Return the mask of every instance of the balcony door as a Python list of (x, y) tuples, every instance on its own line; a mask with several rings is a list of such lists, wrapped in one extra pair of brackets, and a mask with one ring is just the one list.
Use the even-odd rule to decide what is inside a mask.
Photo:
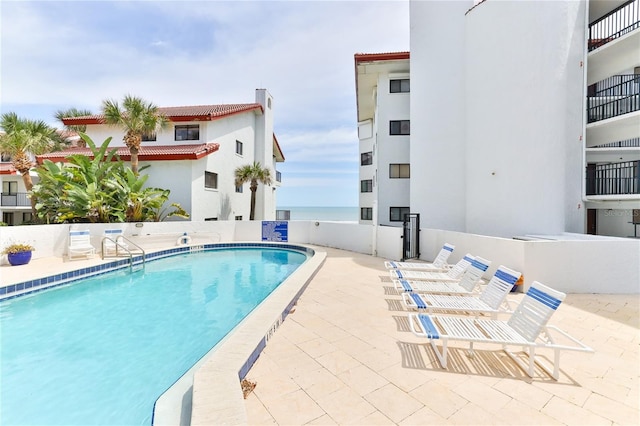
[(586, 233), (589, 234), (593, 235), (597, 235), (597, 209), (587, 209), (587, 226)]

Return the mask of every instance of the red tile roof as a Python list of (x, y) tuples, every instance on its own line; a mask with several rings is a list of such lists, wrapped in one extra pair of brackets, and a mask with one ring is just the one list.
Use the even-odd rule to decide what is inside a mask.
[(0, 164), (0, 175), (16, 175), (17, 173), (16, 169), (14, 168), (12, 163), (8, 162), (3, 162), (1, 163)]
[[(159, 112), (164, 114), (169, 120), (174, 122), (195, 121), (210, 121), (236, 114), (256, 110), (262, 111), (262, 106), (258, 103), (252, 103), (250, 104), (233, 104), (211, 105), (188, 106), (166, 107), (158, 107)], [(97, 114), (88, 116), (76, 117), (69, 117), (62, 120), (65, 125), (73, 125), (102, 124), (103, 114)]]
[[(158, 161), (181, 160), (197, 160), (214, 152), (219, 149), (219, 143), (203, 143), (205, 144), (182, 145), (169, 145), (159, 146), (141, 145), (138, 156), (139, 161)], [(36, 157), (38, 164), (42, 164), (45, 159), (55, 162), (64, 162), (69, 155), (78, 154), (91, 156), (91, 150), (88, 148), (74, 147), (63, 151), (48, 153)], [(117, 153), (123, 161), (129, 161), (131, 157), (128, 147), (117, 147)]]
[(410, 58), (410, 52), (403, 51), (405, 52), (376, 53), (355, 53), (354, 57), (356, 65), (361, 62), (383, 61), (396, 60), (404, 60)]

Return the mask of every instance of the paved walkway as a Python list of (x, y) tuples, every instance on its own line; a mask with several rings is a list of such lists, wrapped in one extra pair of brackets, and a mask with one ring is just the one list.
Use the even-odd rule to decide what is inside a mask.
[[(556, 383), (539, 368), (531, 379), (495, 346), (478, 346), (475, 358), (467, 357), (462, 345), (454, 344), (449, 353), (449, 370), (440, 369), (431, 348), (409, 331), (406, 312), (384, 269), (382, 259), (350, 252), (327, 248), (327, 260), (298, 302), (296, 308), (274, 335), (247, 377), (258, 384), (246, 400), (249, 424), (314, 425), (347, 424), (468, 424), (603, 425), (607, 424), (640, 425), (639, 295), (569, 295), (550, 321), (596, 350), (594, 354), (565, 351), (561, 357), (561, 376)], [(522, 294), (510, 294), (517, 302)]]

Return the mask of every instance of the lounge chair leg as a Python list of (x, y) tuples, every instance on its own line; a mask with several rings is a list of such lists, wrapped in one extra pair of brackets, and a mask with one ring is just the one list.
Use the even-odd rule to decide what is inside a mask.
[(470, 342), (468, 352), (467, 350), (467, 355), (469, 358), (473, 358), (475, 355), (474, 349), (473, 346), (473, 342)]
[(447, 368), (447, 341), (443, 340), (442, 352), (439, 351), (433, 339), (430, 339), (430, 342), (433, 349), (439, 361), (442, 368), (445, 369)]

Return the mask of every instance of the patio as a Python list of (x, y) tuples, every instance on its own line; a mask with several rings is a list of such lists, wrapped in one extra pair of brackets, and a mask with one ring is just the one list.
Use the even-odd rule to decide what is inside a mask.
[[(560, 379), (556, 382), (539, 369), (531, 379), (495, 346), (476, 345), (476, 357), (468, 358), (463, 344), (450, 345), (448, 370), (441, 369), (430, 346), (410, 332), (400, 296), (393, 288), (383, 264), (383, 259), (337, 249), (325, 248), (328, 258), (298, 302), (296, 308), (274, 335), (246, 378), (258, 384), (246, 400), (248, 424), (538, 424), (640, 424), (639, 295), (621, 295), (569, 294), (549, 323), (558, 326), (594, 349), (596, 353), (562, 352)], [(513, 293), (508, 296), (517, 302), (523, 294)]]

